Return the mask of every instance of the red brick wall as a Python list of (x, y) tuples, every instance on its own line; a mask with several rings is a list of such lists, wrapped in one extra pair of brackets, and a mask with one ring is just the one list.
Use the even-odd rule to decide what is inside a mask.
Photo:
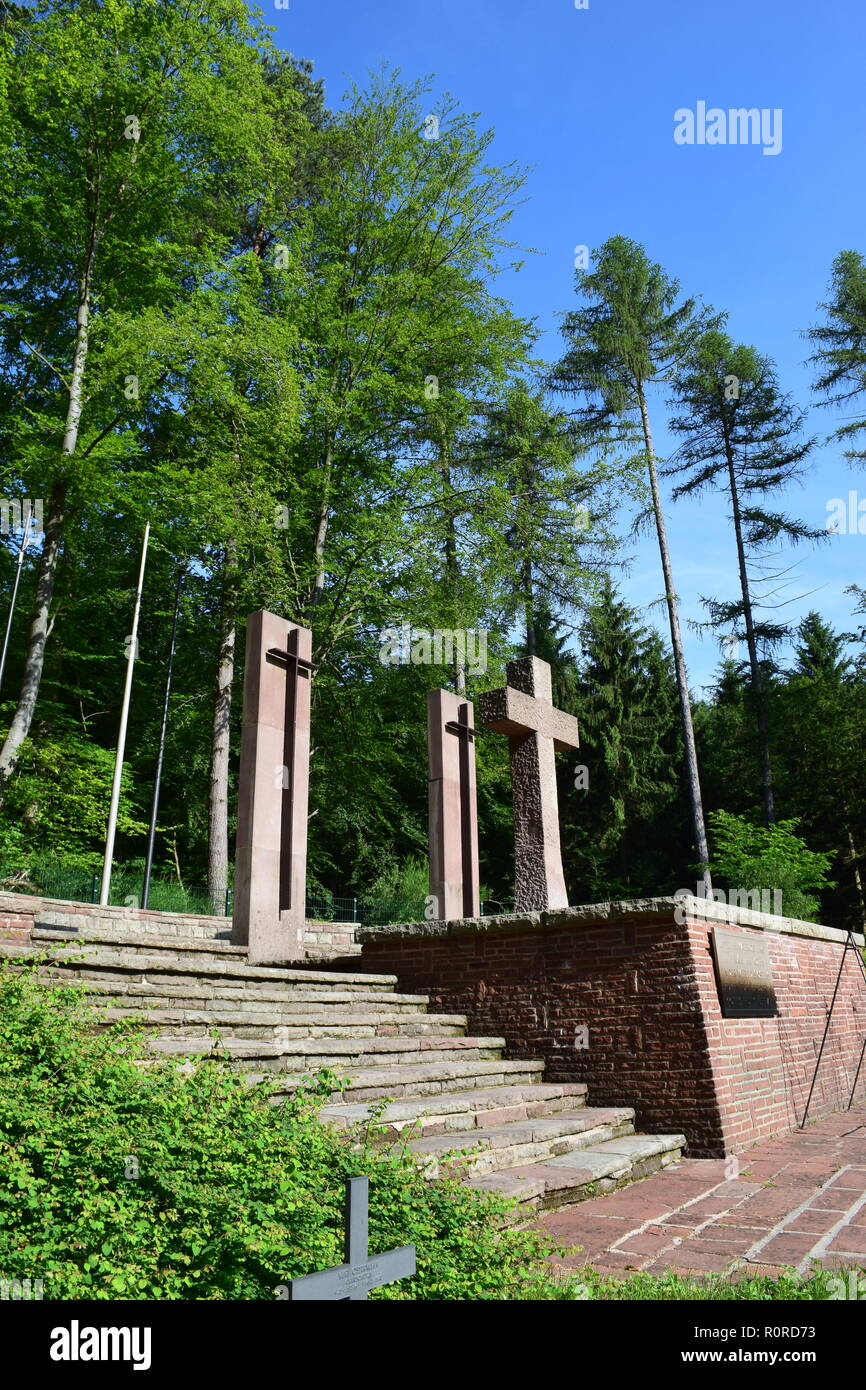
[[(728, 1151), (735, 1151), (756, 1140), (797, 1127), (803, 1117), (842, 956), (842, 946), (835, 942), (765, 931), (780, 1016), (768, 1019), (724, 1019), (719, 1008), (709, 938), (712, 923), (690, 920), (688, 928), (709, 1044), (714, 1081)], [(846, 1108), (866, 1033), (866, 987), (854, 955), (849, 950), (809, 1110), (809, 1119)], [(856, 1085), (859, 1099), (866, 1097), (866, 1064)]]
[[(721, 1014), (708, 941), (712, 923), (693, 920), (681, 926), (669, 915), (593, 922), (584, 919), (559, 927), (551, 922), (497, 929), (492, 918), (474, 932), (462, 924), (453, 935), (390, 936), (372, 929), (363, 933), (362, 969), (397, 973), (402, 990), (430, 993), (432, 1009), (468, 1014), (471, 1033), (504, 1035), (509, 1056), (544, 1058), (548, 1081), (587, 1081), (590, 1104), (633, 1106), (639, 1128), (650, 1132), (683, 1131), (692, 1153), (713, 1156), (739, 1149), (763, 1136), (792, 1128), (801, 1118), (841, 953), (839, 943), (767, 932), (780, 1015), (773, 1019), (725, 1020)], [(813, 1118), (845, 1105), (866, 1028), (866, 986), (850, 956), (810, 1114)], [(578, 1047), (580, 1027), (588, 1028), (588, 1049)], [(726, 921), (729, 931), (755, 930)], [(857, 1094), (866, 1092), (866, 1067)]]

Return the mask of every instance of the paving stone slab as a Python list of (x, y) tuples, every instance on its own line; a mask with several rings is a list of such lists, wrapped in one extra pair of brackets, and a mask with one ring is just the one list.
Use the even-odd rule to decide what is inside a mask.
[[(793, 1267), (804, 1278), (818, 1265), (829, 1269), (866, 1268), (866, 1186), (859, 1183), (866, 1173), (866, 1103), (847, 1113), (841, 1126), (838, 1115), (811, 1125), (807, 1143), (802, 1134), (763, 1142), (741, 1156), (743, 1178), (720, 1181), (717, 1161), (691, 1160), (671, 1164), (628, 1191), (592, 1196), (580, 1208), (571, 1206), (537, 1217), (538, 1228), (563, 1243), (583, 1246), (579, 1256), (556, 1262), (573, 1269), (581, 1259), (597, 1270), (702, 1275), (721, 1273), (736, 1278), (763, 1272), (777, 1278), (782, 1269)], [(763, 1172), (783, 1176), (786, 1184), (762, 1186), (748, 1179)], [(565, 1170), (583, 1154), (556, 1159), (543, 1166)], [(543, 1209), (546, 1198), (542, 1195), (535, 1204)]]

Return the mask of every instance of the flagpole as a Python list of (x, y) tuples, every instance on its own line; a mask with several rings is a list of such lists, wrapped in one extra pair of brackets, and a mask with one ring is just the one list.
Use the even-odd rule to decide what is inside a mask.
[(100, 905), (107, 905), (110, 891), (112, 865), (124, 756), (133, 672), (137, 646), (137, 635), (150, 527), (148, 521), (145, 528), (132, 628), (127, 655), (127, 668), (113, 780), (101, 884)]
[(147, 909), (154, 853), (154, 847), (167, 729), (175, 652), (181, 600), (181, 592), (185, 571), (182, 566), (179, 571), (175, 595), (175, 602), (170, 646), (167, 669), (162, 717), (149, 826), (141, 907)]

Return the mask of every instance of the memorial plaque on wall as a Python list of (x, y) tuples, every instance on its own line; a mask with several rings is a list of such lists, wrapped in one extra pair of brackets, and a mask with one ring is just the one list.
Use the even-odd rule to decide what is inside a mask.
[(756, 1018), (776, 1016), (778, 1012), (766, 938), (760, 932), (737, 932), (716, 926), (712, 932), (713, 955), (718, 993), (723, 1016), (727, 1018)]

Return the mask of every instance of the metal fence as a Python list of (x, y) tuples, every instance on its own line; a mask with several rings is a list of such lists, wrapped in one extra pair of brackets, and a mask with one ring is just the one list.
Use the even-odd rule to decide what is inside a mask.
[[(26, 869), (0, 867), (0, 890), (43, 896), (60, 900), (97, 904), (100, 896), (101, 874), (83, 869), (45, 864), (37, 864)], [(148, 906), (151, 910), (204, 915), (230, 915), (232, 908), (232, 894), (229, 888), (221, 913), (213, 914), (208, 890), (199, 886), (185, 886), (176, 881), (151, 878)], [(112, 876), (109, 903), (114, 906), (140, 907), (143, 883), (143, 872), (120, 868)]]
[[(424, 921), (427, 901), (423, 898), (376, 899), (363, 896), (349, 897), (312, 893), (307, 896), (306, 915), (309, 920), (360, 925), (386, 925), (395, 923)], [(38, 895), (61, 900), (96, 904), (99, 900), (101, 875), (79, 869), (40, 864), (26, 870), (0, 867), (0, 890)], [(177, 881), (151, 878), (148, 910), (190, 914), (232, 916), (233, 889), (228, 889), (221, 911), (214, 911), (208, 891), (204, 887), (180, 885)], [(142, 874), (120, 868), (113, 874), (109, 901), (111, 905), (137, 908), (141, 905)], [(507, 911), (507, 904), (488, 899), (481, 904), (482, 915)]]

